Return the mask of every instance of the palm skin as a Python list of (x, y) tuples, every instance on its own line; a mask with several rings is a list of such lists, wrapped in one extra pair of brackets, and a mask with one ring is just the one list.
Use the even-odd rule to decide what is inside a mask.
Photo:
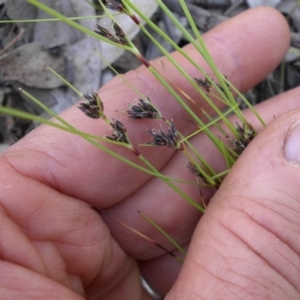
[[(265, 224), (255, 208), (263, 206), (264, 218), (274, 206), (267, 199), (284, 199), (284, 189), (277, 194), (269, 193), (267, 198), (261, 186), (266, 180), (279, 187), (281, 179), (270, 181), (271, 173), (258, 171), (249, 162), (258, 161), (253, 165), (263, 166), (259, 161), (273, 154), (261, 149), (265, 138), (271, 144), (284, 135), (287, 128), (278, 133), (276, 122), (294, 122), (300, 112), (292, 111), (266, 128), (245, 152), (212, 200), (205, 215), (198, 224), (199, 214), (170, 189), (162, 186), (160, 181), (115, 160), (79, 138), (46, 126), (41, 126), (11, 147), (0, 157), (1, 249), (0, 294), (6, 299), (125, 299), (151, 299), (140, 285), (140, 272), (160, 294), (168, 294), (166, 299), (233, 299), (278, 295), (278, 299), (292, 299), (300, 296), (294, 283), (299, 276), (299, 256), (287, 249), (297, 249), (297, 245), (291, 246), (292, 234), (285, 240), (275, 228), (280, 216), (271, 216)], [(217, 27), (205, 35), (205, 40), (218, 65), (238, 89), (245, 91), (261, 81), (281, 60), (288, 46), (289, 30), (283, 18), (274, 9), (262, 8), (249, 11)], [(99, 207), (156, 240), (160, 241), (160, 235), (139, 217), (136, 211), (140, 210), (157, 220), (181, 245), (188, 245), (194, 232), (190, 248), (181, 272), (180, 265), (157, 248), (124, 229), (120, 225), (92, 209), (91, 204)], [(142, 91), (169, 117), (186, 118), (186, 114), (143, 67), (127, 74), (127, 79), (135, 86)], [(133, 91), (119, 79), (115, 79), (100, 90), (99, 94), (104, 103), (106, 115), (123, 120), (114, 110), (124, 110), (136, 97)], [(154, 165), (168, 175), (175, 176), (179, 171), (183, 178), (192, 178), (178, 163), (182, 158), (171, 149), (151, 148), (142, 151)], [(257, 109), (267, 122), (286, 112), (299, 107), (295, 97), (300, 91), (296, 89), (261, 105)], [(86, 118), (75, 106), (62, 113), (62, 117), (81, 130), (102, 136), (108, 133), (107, 123)], [(190, 87), (166, 60), (160, 59), (154, 63), (172, 82), (197, 100), (200, 106), (205, 107), (205, 103), (190, 91)], [(144, 129), (153, 127), (153, 123), (142, 121), (138, 123), (126, 122), (134, 142), (147, 139)], [(193, 142), (204, 148), (204, 154), (217, 168), (221, 168), (221, 160), (210, 146), (205, 136), (198, 135)], [(200, 77), (199, 73), (174, 52), (177, 60), (181, 62), (193, 77)], [(260, 239), (268, 241), (267, 246), (277, 242), (279, 255), (273, 248), (264, 249), (258, 242), (257, 250), (253, 245)], [(188, 122), (179, 123), (178, 129), (185, 134), (194, 130), (194, 126)], [(203, 66), (203, 61), (190, 45), (185, 50)], [(198, 191), (190, 187), (184, 187), (185, 191), (194, 198), (199, 198)], [(132, 154), (124, 149), (117, 151), (124, 156), (136, 160)], [(286, 265), (280, 260), (284, 257), (291, 267), (285, 272)], [(281, 207), (282, 218), (286, 217), (284, 208), (291, 209), (288, 205)], [(260, 158), (252, 158), (257, 151), (262, 154)], [(287, 176), (296, 176), (297, 169)], [(246, 216), (253, 215), (252, 223)], [(253, 280), (260, 274), (260, 281)], [(247, 176), (242, 176), (247, 169)], [(252, 180), (249, 186), (249, 175)], [(213, 196), (207, 193), (206, 198)]]

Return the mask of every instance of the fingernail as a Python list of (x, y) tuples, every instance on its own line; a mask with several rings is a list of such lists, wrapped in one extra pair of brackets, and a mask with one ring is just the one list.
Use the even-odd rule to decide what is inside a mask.
[(300, 164), (300, 123), (298, 122), (294, 124), (293, 124), (288, 131), (285, 141), (284, 146), (284, 154), (285, 156), (288, 161), (292, 161)]

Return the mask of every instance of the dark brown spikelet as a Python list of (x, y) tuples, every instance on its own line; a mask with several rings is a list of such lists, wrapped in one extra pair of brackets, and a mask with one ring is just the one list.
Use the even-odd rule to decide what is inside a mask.
[(122, 133), (125, 133), (127, 131), (125, 127), (122, 122), (119, 121), (115, 119), (112, 119), (112, 122), (110, 124), (114, 130), (115, 131)]
[[(223, 93), (226, 94), (226, 92), (224, 88), (219, 84), (216, 84)], [(225, 83), (229, 90), (230, 90), (230, 86), (225, 80)], [(225, 79), (228, 80), (227, 76), (225, 74)]]
[(200, 79), (202, 78), (194, 78), (194, 79), (198, 85), (202, 88), (208, 93), (210, 93), (212, 86), (210, 82), (209, 82), (207, 78), (205, 78), (205, 80)]
[(255, 137), (257, 134), (251, 124), (245, 123), (242, 126), (237, 123), (236, 122), (236, 127), (238, 134), (238, 138), (234, 139), (231, 139), (233, 146), (234, 151), (238, 154), (241, 154), (249, 144)]
[(193, 174), (204, 183), (207, 183), (207, 180), (205, 178), (200, 172), (196, 165), (189, 161), (186, 164), (187, 167), (192, 174)]
[(122, 12), (126, 9), (125, 8), (121, 0), (104, 0), (106, 1), (102, 1), (105, 6), (109, 9), (114, 10), (112, 11)]
[(178, 143), (180, 139), (180, 138), (174, 124), (173, 120), (171, 120), (171, 124), (167, 133), (161, 129), (158, 130), (154, 129), (152, 131), (148, 130), (152, 137), (152, 141), (147, 143), (156, 146), (163, 146), (181, 149), (183, 148), (179, 147), (178, 148)]
[(104, 27), (99, 25), (100, 24), (96, 24), (96, 28), (95, 32), (100, 35), (104, 37), (113, 42), (123, 45), (129, 45), (124, 32), (119, 25), (115, 22), (112, 22), (113, 26), (114, 34)]
[(138, 19), (134, 14), (130, 14), (126, 7), (125, 6), (122, 0), (102, 0), (102, 2), (106, 7), (107, 8), (120, 13), (124, 13), (128, 15), (138, 26), (140, 23)]
[(104, 27), (99, 25), (100, 24), (96, 24), (96, 30), (94, 30), (96, 33), (104, 37), (113, 42), (118, 43), (119, 43), (119, 42), (118, 38), (113, 35), (109, 30)]
[(115, 35), (119, 41), (119, 43), (124, 45), (128, 45), (128, 43), (126, 39), (125, 33), (124, 32), (119, 25), (115, 22), (113, 22), (113, 30), (114, 28)]
[(111, 125), (114, 131), (112, 135), (110, 136), (104, 136), (107, 138), (111, 140), (127, 144), (130, 144), (126, 134), (127, 131), (124, 125), (119, 121), (115, 119), (111, 119), (110, 125)]
[(195, 164), (194, 164), (189, 161), (186, 164), (186, 165), (190, 172), (196, 176), (197, 177), (201, 177), (201, 175), (198, 169)]
[(91, 118), (96, 119), (100, 118), (103, 116), (103, 112), (104, 108), (103, 103), (100, 98), (98, 94), (96, 92), (92, 92), (91, 95), (85, 94), (84, 93), (84, 97), (87, 101), (87, 103), (79, 103), (79, 104), (78, 108), (86, 115)]
[(146, 100), (140, 99), (139, 98), (139, 103), (136, 105), (131, 105), (130, 104), (129, 109), (127, 112), (129, 116), (129, 118), (134, 119), (145, 119), (143, 118), (154, 119), (161, 118), (161, 114), (158, 111), (152, 104), (149, 98), (147, 96)]

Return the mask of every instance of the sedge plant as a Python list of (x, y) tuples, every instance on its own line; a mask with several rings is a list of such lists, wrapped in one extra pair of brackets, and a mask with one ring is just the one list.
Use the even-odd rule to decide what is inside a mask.
[[(91, 118), (98, 122), (106, 122), (111, 129), (105, 136), (98, 136), (79, 130), (52, 111), (25, 90), (20, 88), (20, 92), (33, 101), (54, 118), (50, 120), (35, 115), (4, 107), (0, 107), (1, 113), (23, 118), (48, 125), (75, 135), (124, 163), (161, 180), (161, 185), (166, 185), (180, 195), (183, 201), (187, 202), (202, 214), (208, 204), (204, 200), (202, 195), (205, 188), (214, 191), (221, 185), (224, 178), (239, 156), (256, 135), (256, 130), (247, 120), (240, 108), (242, 104), (247, 106), (264, 126), (264, 122), (244, 96), (235, 88), (225, 74), (221, 73), (206, 46), (184, 1), (178, 0), (192, 29), (192, 33), (183, 27), (161, 0), (156, 0), (159, 7), (205, 60), (207, 65), (206, 69), (200, 66), (166, 34), (134, 5), (130, 0), (100, 0), (99, 4), (112, 24), (108, 28), (96, 24), (93, 31), (78, 24), (75, 20), (64, 16), (36, 0), (28, 0), (28, 2), (43, 10), (59, 21), (64, 22), (88, 35), (133, 53), (156, 79), (185, 111), (187, 116), (185, 122), (193, 122), (195, 131), (187, 135), (178, 131), (176, 115), (172, 118), (166, 117), (166, 112), (159, 110), (157, 103), (162, 99), (151, 99), (141, 92), (121, 75), (116, 73), (127, 84), (135, 91), (136, 97), (129, 105), (118, 112), (128, 116), (128, 122), (142, 122), (146, 119), (154, 121), (154, 125), (145, 132), (145, 139), (137, 144), (132, 142), (131, 135), (126, 123), (108, 115), (105, 109), (110, 103), (104, 103), (96, 91), (86, 94), (79, 91), (53, 70), (48, 70), (54, 73), (78, 94), (78, 98), (84, 98), (77, 106), (87, 118)], [(115, 18), (115, 14), (125, 14), (131, 19), (168, 60), (170, 65), (186, 79), (199, 96), (204, 99), (209, 110), (199, 106), (194, 98), (176, 86), (156, 67), (142, 55), (138, 49), (119, 25)], [(180, 178), (180, 173), (176, 178), (164, 174), (143, 154), (145, 147), (160, 147), (171, 148), (174, 152), (181, 152), (183, 158), (181, 168), (193, 175), (194, 180), (188, 181)], [(191, 141), (192, 137), (201, 133), (206, 135), (224, 159), (226, 168), (220, 172), (211, 165)], [(168, 241), (169, 246), (162, 246), (146, 236), (136, 228), (132, 228), (120, 220), (116, 221), (141, 237), (155, 244), (171, 255), (174, 248), (184, 255), (185, 251), (166, 231), (145, 212), (139, 211), (140, 216), (157, 229)], [(196, 78), (189, 75), (187, 71), (159, 44), (150, 32), (149, 28), (158, 34), (164, 39), (194, 67), (201, 75)], [(199, 190), (198, 198), (194, 199), (181, 186), (187, 185)], [(118, 147), (125, 148), (135, 159), (128, 159), (118, 153)], [(101, 208), (94, 207), (98, 212), (106, 214)], [(236, 122), (232, 122), (229, 117), (234, 115)], [(180, 263), (183, 258), (175, 257)], [(111, 65), (108, 66), (115, 71)], [(147, 26), (143, 25), (142, 20)]]

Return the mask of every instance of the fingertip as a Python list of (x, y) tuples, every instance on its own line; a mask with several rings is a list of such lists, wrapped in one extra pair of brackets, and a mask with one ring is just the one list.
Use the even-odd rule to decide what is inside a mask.
[[(211, 35), (216, 32), (225, 30), (221, 27), (227, 28), (226, 29), (230, 27), (231, 35), (235, 37), (235, 33), (240, 40), (243, 37), (238, 34), (242, 31), (245, 38), (251, 38), (251, 36), (255, 36), (259, 37), (261, 34), (266, 40), (262, 44), (266, 46), (268, 42), (277, 43), (280, 48), (273, 48), (274, 52), (278, 51), (279, 49), (283, 49), (283, 53), (287, 50), (290, 42), (290, 29), (287, 21), (283, 15), (276, 9), (272, 7), (267, 6), (263, 6), (244, 11), (235, 17), (230, 19), (226, 22), (222, 23), (214, 28), (208, 32)], [(261, 45), (253, 45), (253, 47), (259, 46)]]
[[(277, 59), (281, 60), (287, 51), (290, 45), (290, 29), (287, 21), (285, 17), (276, 9), (268, 6), (263, 6), (265, 7), (260, 7), (249, 10), (244, 15), (249, 14), (249, 19), (252, 19), (252, 25), (256, 33), (259, 35), (262, 29), (266, 30), (265, 36), (265, 41), (262, 43), (266, 45), (269, 44), (268, 48), (269, 52), (269, 56), (273, 56)], [(266, 28), (261, 28), (264, 24)]]
[[(223, 23), (211, 30), (205, 37), (209, 48), (220, 68), (225, 74), (231, 74), (230, 79), (241, 92), (245, 91), (259, 83), (266, 76), (275, 69), (282, 60), (290, 44), (290, 31), (287, 22), (282, 14), (276, 9), (269, 7), (261, 7), (250, 9)], [(222, 56), (220, 58), (220, 52), (222, 52)], [(219, 48), (222, 44), (222, 49)]]

